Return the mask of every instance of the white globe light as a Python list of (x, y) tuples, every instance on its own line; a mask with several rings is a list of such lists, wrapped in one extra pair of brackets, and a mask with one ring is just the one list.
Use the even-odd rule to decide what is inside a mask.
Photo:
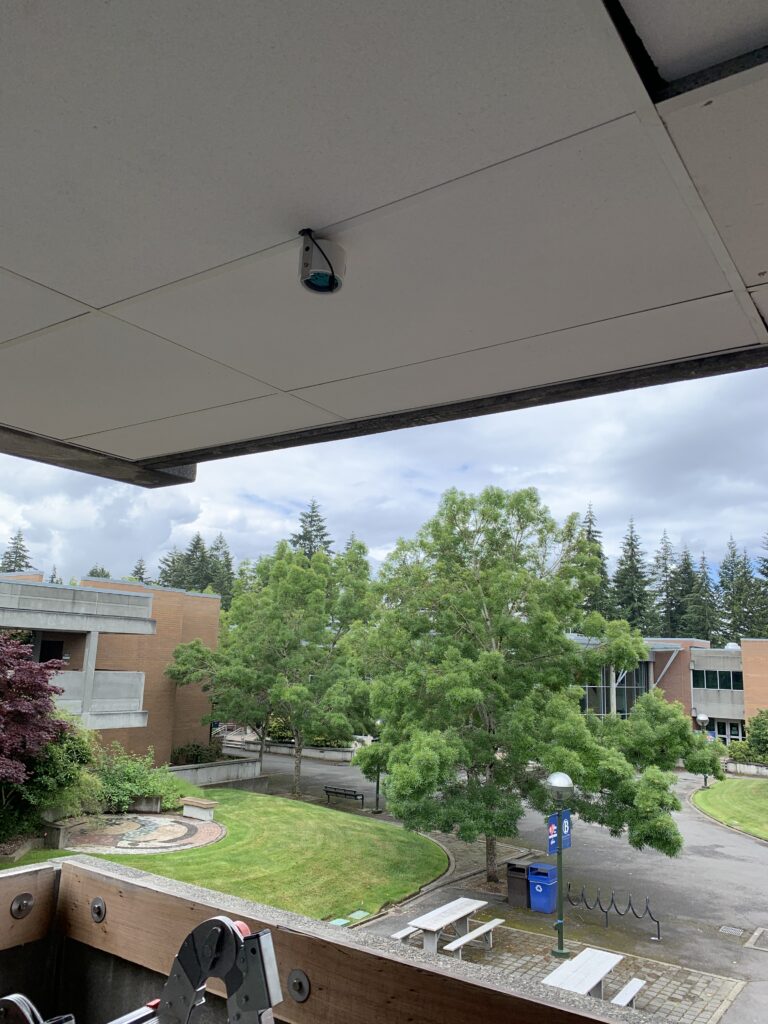
[(560, 802), (572, 795), (574, 788), (573, 782), (567, 774), (562, 772), (554, 772), (547, 777), (545, 784), (555, 799)]

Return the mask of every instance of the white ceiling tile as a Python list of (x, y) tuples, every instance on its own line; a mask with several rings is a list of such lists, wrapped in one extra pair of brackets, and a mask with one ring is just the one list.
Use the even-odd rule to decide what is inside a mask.
[(766, 285), (755, 289), (750, 292), (752, 298), (767, 324), (768, 322), (768, 283)]
[(622, 5), (661, 74), (669, 80), (680, 78), (768, 44), (768, 6), (764, 0), (622, 0)]
[(764, 65), (664, 103), (658, 107), (677, 149), (747, 285), (761, 284), (768, 276), (768, 66)]
[(270, 388), (252, 379), (110, 317), (92, 313), (0, 347), (0, 421), (6, 425), (58, 438), (97, 431), (269, 393)]
[(124, 4), (70, 0), (47, 5), (44, 18), (31, 15), (27, 3), (5, 5), (0, 50), (3, 137), (14, 141), (5, 151), (0, 196), (3, 208), (0, 264), (99, 307), (291, 238), (302, 226), (331, 224), (631, 111), (603, 38), (596, 38), (580, 5), (554, 0), (387, 0), (289, 0), (235, 0), (208, 4), (177, 0), (133, 0)]
[(479, 351), (301, 390), (295, 394), (350, 419), (542, 386), (561, 381), (588, 378), (614, 371), (695, 356), (711, 351), (747, 346), (755, 341), (751, 326), (733, 295), (721, 295)]
[(0, 343), (66, 320), (87, 312), (87, 307), (67, 297), (6, 271), (0, 269)]
[(414, 198), (343, 227), (334, 236), (347, 250), (347, 274), (341, 291), (330, 297), (308, 293), (297, 283), (298, 243), (113, 307), (112, 313), (287, 390), (556, 330), (728, 289), (726, 281), (671, 180), (634, 115)]
[(266, 397), (137, 425), (108, 432), (72, 438), (79, 445), (131, 459), (144, 459), (181, 451), (207, 447), (288, 432), (335, 421), (339, 418), (292, 396), (274, 394)]

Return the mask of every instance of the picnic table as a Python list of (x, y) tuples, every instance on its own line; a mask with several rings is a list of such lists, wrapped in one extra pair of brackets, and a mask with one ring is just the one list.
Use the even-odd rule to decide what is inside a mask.
[(488, 905), (487, 901), (464, 898), (460, 898), (409, 921), (409, 927), (423, 931), (423, 950), (433, 954), (437, 954), (438, 948), (438, 940), (445, 929), (452, 927), (459, 936), (467, 934), (469, 925), (469, 919), (472, 914)]
[(623, 959), (623, 955), (587, 947), (572, 959), (565, 962), (543, 979), (543, 984), (578, 993), (592, 995), (603, 999), (603, 980), (618, 963)]

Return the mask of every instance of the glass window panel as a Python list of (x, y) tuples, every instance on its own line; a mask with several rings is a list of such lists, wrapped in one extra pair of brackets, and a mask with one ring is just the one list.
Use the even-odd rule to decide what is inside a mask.
[(735, 690), (743, 690), (743, 673), (740, 671), (733, 671), (732, 674), (732, 688)]
[(718, 670), (719, 686), (720, 689), (731, 689), (731, 671)]
[(716, 724), (717, 728), (717, 733), (718, 737), (726, 735), (726, 724), (724, 721), (718, 720)]
[(731, 738), (740, 738), (740, 724), (737, 722), (731, 722), (729, 728)]
[(705, 674), (703, 670), (693, 670), (692, 674), (693, 676), (693, 687), (698, 688), (705, 688)]
[(706, 670), (706, 688), (711, 689), (718, 689), (718, 675), (717, 670)]

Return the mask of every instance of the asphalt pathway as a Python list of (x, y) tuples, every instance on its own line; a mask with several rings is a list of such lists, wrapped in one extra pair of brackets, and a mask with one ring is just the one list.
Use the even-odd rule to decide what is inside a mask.
[[(662, 922), (662, 943), (651, 942), (652, 927), (648, 921), (612, 918), (608, 930), (602, 927), (602, 914), (567, 908), (566, 917), (589, 929), (589, 940), (615, 948), (705, 971), (743, 979), (749, 983), (722, 1020), (726, 1024), (763, 1024), (768, 1006), (768, 952), (743, 945), (760, 928), (767, 929), (762, 944), (768, 946), (768, 843), (737, 833), (705, 817), (689, 803), (689, 796), (700, 784), (701, 778), (680, 774), (677, 790), (684, 807), (676, 816), (686, 845), (680, 858), (671, 859), (652, 850), (634, 851), (623, 838), (613, 839), (604, 828), (574, 821), (572, 848), (564, 853), (566, 878), (577, 892), (584, 885), (591, 901), (598, 887), (606, 897), (615, 888), (620, 907), (630, 891), (637, 906), (649, 896), (653, 912)], [(366, 794), (366, 814), (373, 805), (374, 786), (353, 766), (303, 759), (303, 786), (310, 800), (325, 802), (324, 785), (352, 787)], [(292, 760), (282, 755), (266, 755), (264, 772), (270, 776), (270, 792), (281, 795), (291, 792)], [(522, 819), (516, 844), (540, 851), (545, 847), (545, 827), (540, 815), (529, 813)], [(359, 812), (359, 805), (348, 800), (335, 803), (336, 808)], [(721, 933), (722, 926), (743, 930), (740, 936)], [(482, 868), (482, 849), (478, 846), (478, 869)]]

